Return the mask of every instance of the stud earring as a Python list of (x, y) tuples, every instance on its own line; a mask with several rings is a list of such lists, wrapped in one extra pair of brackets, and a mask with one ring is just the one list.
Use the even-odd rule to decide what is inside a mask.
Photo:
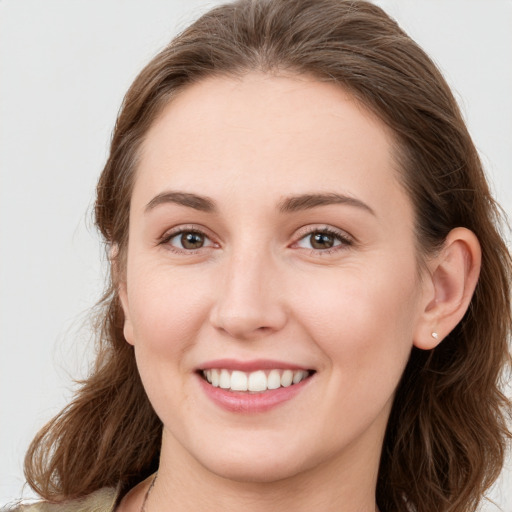
[(433, 338), (437, 340), (439, 336), (437, 332), (432, 332), (431, 335)]

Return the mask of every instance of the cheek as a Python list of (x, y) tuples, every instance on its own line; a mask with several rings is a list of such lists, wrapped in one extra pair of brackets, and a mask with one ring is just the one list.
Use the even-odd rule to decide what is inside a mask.
[(199, 283), (181, 278), (179, 274), (168, 270), (163, 271), (154, 268), (151, 272), (132, 273), (129, 290), (129, 301), (137, 366), (146, 392), (157, 414), (167, 424), (171, 423), (175, 408), (187, 408), (187, 389), (186, 379), (190, 371), (190, 366), (187, 355), (197, 342), (198, 333), (207, 315), (208, 308), (206, 304), (208, 297), (204, 289), (199, 291), (195, 289)]
[(408, 358), (412, 345), (418, 305), (418, 287), (415, 267), (409, 263), (405, 265), (396, 264), (377, 268), (367, 265), (362, 272), (354, 269), (336, 274), (331, 273), (323, 278), (315, 280), (315, 286), (308, 289), (308, 294), (302, 291), (301, 316), (306, 329), (325, 354), (329, 356), (334, 373), (341, 372), (345, 375), (350, 374), (356, 380), (368, 378), (363, 369), (373, 372), (373, 376), (394, 379), (399, 378)]
[(183, 350), (187, 345), (192, 343), (195, 335), (201, 326), (208, 313), (208, 295), (206, 287), (198, 287), (199, 283), (169, 269), (155, 270), (148, 272), (134, 272), (129, 289), (130, 316), (133, 329), (135, 344), (143, 345), (156, 353), (170, 353)]

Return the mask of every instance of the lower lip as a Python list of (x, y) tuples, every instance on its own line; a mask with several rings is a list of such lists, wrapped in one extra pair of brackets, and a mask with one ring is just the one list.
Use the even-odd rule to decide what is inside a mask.
[(245, 413), (258, 413), (268, 411), (277, 407), (292, 399), (306, 387), (312, 378), (311, 376), (298, 383), (289, 386), (257, 393), (231, 391), (221, 388), (212, 386), (208, 382), (198, 375), (201, 387), (209, 398), (217, 405), (230, 412)]

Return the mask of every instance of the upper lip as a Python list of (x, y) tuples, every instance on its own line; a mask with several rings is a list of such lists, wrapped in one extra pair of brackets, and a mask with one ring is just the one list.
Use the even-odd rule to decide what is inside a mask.
[(302, 365), (283, 361), (264, 359), (260, 359), (244, 361), (233, 359), (215, 359), (217, 360), (208, 361), (199, 366), (199, 370), (218, 369), (237, 370), (246, 372), (250, 372), (260, 370), (270, 369), (311, 370), (312, 369)]

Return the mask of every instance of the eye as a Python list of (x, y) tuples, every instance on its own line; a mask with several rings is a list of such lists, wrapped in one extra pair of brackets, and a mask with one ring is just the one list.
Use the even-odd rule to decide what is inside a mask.
[(208, 247), (216, 245), (203, 233), (196, 230), (181, 230), (181, 231), (172, 233), (165, 238), (162, 243), (170, 245), (173, 248), (179, 251), (191, 251), (198, 250), (205, 247)]
[(297, 241), (296, 245), (301, 248), (319, 251), (340, 248), (340, 249), (344, 246), (352, 245), (352, 241), (348, 236), (328, 228), (318, 229), (311, 231)]

